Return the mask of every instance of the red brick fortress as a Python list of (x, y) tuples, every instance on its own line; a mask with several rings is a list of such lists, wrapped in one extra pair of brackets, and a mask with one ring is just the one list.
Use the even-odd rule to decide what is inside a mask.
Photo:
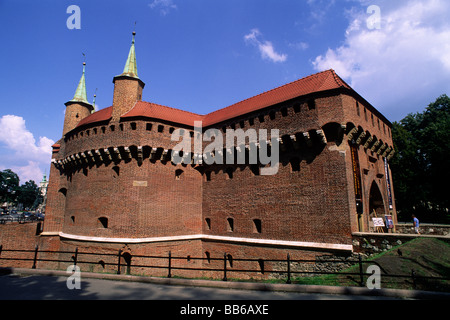
[[(206, 115), (201, 115), (142, 101), (144, 82), (138, 77), (133, 35), (133, 41), (123, 74), (114, 77), (114, 93), (112, 106), (98, 111), (85, 98), (84, 69), (75, 98), (66, 103), (63, 137), (54, 145), (48, 191), (46, 220), (39, 240), (44, 247), (71, 250), (76, 247), (95, 248), (100, 251), (115, 251), (119, 248), (127, 248), (129, 255), (144, 254), (161, 255), (171, 251), (175, 254), (196, 257), (221, 256), (225, 252), (235, 259), (249, 257), (257, 259), (284, 258), (288, 252), (298, 258), (329, 254), (348, 254), (352, 252), (352, 232), (370, 231), (371, 216), (391, 215), (396, 224), (396, 213), (388, 161), (394, 154), (391, 132), (391, 123), (332, 70), (321, 72), (285, 85)], [(263, 175), (260, 170), (266, 166), (258, 162), (210, 164), (200, 161), (212, 140), (208, 138), (208, 129), (217, 129), (225, 142), (227, 131), (268, 130), (278, 129), (279, 165), (276, 175)], [(202, 152), (185, 152), (181, 155), (186, 161), (180, 164), (173, 161), (174, 149), (180, 141), (173, 141), (173, 134), (178, 128), (193, 140), (201, 139)], [(230, 152), (236, 157), (242, 152), (247, 158), (253, 147), (260, 151), (263, 140), (256, 144), (245, 142), (219, 151), (223, 156)], [(201, 122), (201, 133), (194, 125)]]

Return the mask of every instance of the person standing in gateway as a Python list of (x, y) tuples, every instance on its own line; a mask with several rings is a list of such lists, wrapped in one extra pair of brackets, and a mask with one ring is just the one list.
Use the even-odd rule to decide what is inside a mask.
[(414, 228), (415, 233), (420, 235), (419, 228), (419, 222), (418, 218), (415, 217), (415, 215), (412, 215), (413, 220)]

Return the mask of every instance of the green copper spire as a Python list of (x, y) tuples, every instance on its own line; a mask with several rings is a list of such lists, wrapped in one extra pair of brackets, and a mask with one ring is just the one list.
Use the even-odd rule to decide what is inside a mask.
[(92, 113), (94, 113), (96, 110), (95, 103), (96, 99), (96, 95), (97, 87), (93, 97), (93, 102), (92, 104), (93, 108), (91, 112)]
[(122, 76), (127, 76), (131, 77), (138, 78), (137, 67), (135, 49), (135, 37), (136, 33), (134, 30), (132, 34), (133, 34), (132, 43), (126, 63), (123, 71)]
[(87, 100), (86, 90), (85, 75), (85, 68), (86, 64), (87, 63), (83, 62), (83, 71), (82, 76), (80, 80), (74, 96), (72, 100), (70, 101), (75, 102), (83, 102), (89, 104), (89, 103)]

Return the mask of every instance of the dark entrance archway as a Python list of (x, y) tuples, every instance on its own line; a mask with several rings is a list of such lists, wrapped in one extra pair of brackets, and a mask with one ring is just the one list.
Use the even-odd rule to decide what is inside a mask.
[(132, 255), (128, 252), (124, 252), (123, 254), (122, 252), (122, 257), (124, 264), (125, 262), (126, 270), (126, 274), (129, 275), (130, 275), (131, 271), (131, 263)]
[(372, 217), (384, 217), (385, 213), (386, 215), (384, 203), (382, 195), (378, 186), (374, 181), (371, 186), (370, 190), (369, 199), (369, 216)]

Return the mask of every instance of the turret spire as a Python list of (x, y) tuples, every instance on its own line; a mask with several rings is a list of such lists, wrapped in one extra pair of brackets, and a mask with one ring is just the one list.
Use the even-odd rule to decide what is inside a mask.
[(93, 102), (92, 104), (93, 108), (91, 112), (92, 113), (94, 113), (96, 110), (95, 101), (96, 103), (96, 96), (97, 88), (96, 88), (93, 98)]
[(72, 100), (70, 101), (77, 102), (83, 102), (89, 104), (89, 103), (87, 100), (86, 88), (85, 77), (85, 68), (86, 64), (87, 63), (83, 62), (83, 69), (82, 76), (80, 80), (74, 96)]
[(122, 76), (127, 76), (131, 77), (138, 78), (137, 67), (135, 49), (135, 37), (136, 33), (134, 30), (132, 34), (133, 35), (132, 40), (132, 42), (128, 57), (123, 71)]
[(83, 70), (81, 78), (79, 82), (73, 99), (65, 103), (66, 108), (64, 122), (63, 135), (66, 135), (69, 131), (73, 130), (80, 121), (86, 117), (91, 114), (92, 110), (94, 109), (92, 105), (88, 102), (87, 97), (86, 91), (85, 74), (85, 67), (87, 63), (83, 62)]

